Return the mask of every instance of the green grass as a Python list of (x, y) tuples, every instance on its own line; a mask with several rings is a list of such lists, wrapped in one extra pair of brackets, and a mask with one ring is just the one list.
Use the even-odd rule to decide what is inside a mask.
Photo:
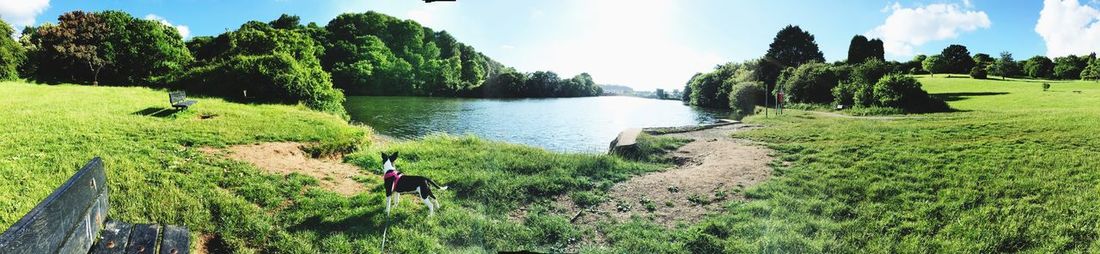
[[(1092, 252), (1100, 251), (1100, 137), (1100, 83), (1077, 82), (974, 80), (967, 78), (919, 77), (926, 91), (945, 98), (959, 112), (924, 114), (919, 118), (887, 121), (840, 118), (795, 111), (781, 117), (750, 116), (746, 121), (769, 127), (736, 135), (768, 143), (789, 166), (775, 165), (774, 179), (746, 190), (750, 202), (729, 202), (726, 214), (646, 241), (628, 235), (649, 235), (645, 224), (614, 227), (612, 235), (628, 239), (630, 244), (615, 247), (624, 252), (693, 252), (716, 250), (727, 252), (834, 253), (885, 253)], [(1052, 83), (1052, 91), (1042, 92), (1041, 83)]]
[[(170, 112), (165, 91), (140, 88), (58, 85), (52, 86), (7, 82), (0, 85), (0, 180), (0, 227), (6, 229), (95, 155), (105, 159), (110, 190), (110, 219), (139, 223), (183, 224), (191, 229), (193, 242), (201, 235), (208, 235), (213, 252), (264, 253), (378, 253), (383, 229), (389, 226), (387, 252), (401, 253), (478, 252), (501, 250), (557, 251), (592, 231), (590, 226), (573, 227), (565, 216), (550, 209), (549, 199), (557, 195), (580, 195), (595, 203), (615, 183), (636, 174), (661, 169), (667, 165), (624, 160), (613, 156), (551, 153), (541, 149), (482, 140), (475, 137), (432, 136), (419, 140), (393, 143), (382, 147), (367, 144), (370, 128), (349, 125), (339, 117), (308, 110), (301, 106), (236, 104), (213, 98), (196, 98), (200, 102), (185, 112)], [(306, 149), (316, 155), (353, 151), (345, 160), (363, 168), (363, 176), (358, 178), (369, 190), (348, 198), (319, 188), (317, 179), (297, 174), (286, 176), (268, 174), (248, 164), (208, 155), (195, 148), (206, 146), (215, 147), (269, 141), (298, 141), (314, 143)], [(432, 219), (419, 201), (407, 194), (391, 217), (385, 216), (378, 153), (383, 150), (402, 153), (397, 165), (406, 174), (425, 175), (452, 188), (437, 193), (443, 206)], [(531, 203), (526, 220), (509, 219), (509, 212)]]
[[(771, 180), (742, 191), (751, 201), (723, 201), (727, 211), (694, 224), (667, 229), (638, 218), (621, 224), (571, 225), (567, 216), (548, 205), (550, 196), (569, 195), (582, 205), (603, 202), (609, 186), (636, 174), (657, 170), (667, 165), (626, 160), (611, 156), (553, 153), (530, 147), (492, 142), (469, 136), (435, 136), (378, 147), (364, 143), (370, 128), (350, 126), (338, 118), (295, 106), (237, 104), (204, 97), (193, 109), (175, 114), (149, 113), (165, 105), (165, 92), (140, 88), (0, 84), (0, 180), (0, 215), (0, 226), (9, 226), (94, 155), (106, 158), (111, 195), (111, 218), (134, 222), (155, 222), (189, 225), (195, 234), (212, 234), (215, 245), (229, 252), (347, 253), (378, 252), (381, 231), (389, 224), (387, 252), (480, 252), (500, 250), (558, 251), (584, 237), (593, 237), (595, 227), (605, 232), (609, 246), (581, 246), (586, 253), (839, 252), (1100, 252), (1100, 120), (1100, 84), (1094, 82), (1006, 81), (921, 76), (925, 90), (948, 101), (956, 112), (924, 114), (912, 119), (882, 120), (839, 118), (793, 110), (780, 117), (749, 116), (745, 121), (768, 126), (736, 135), (764, 142), (777, 151), (778, 160)], [(317, 180), (303, 175), (268, 175), (249, 165), (206, 155), (192, 148), (282, 140), (318, 142), (310, 151), (319, 155), (359, 148), (345, 159), (362, 167), (367, 192), (348, 198), (316, 188)], [(419, 201), (407, 196), (389, 219), (383, 213), (378, 151), (400, 151), (398, 166), (405, 173), (429, 176), (453, 188), (438, 193), (444, 206), (430, 219)], [(519, 206), (529, 206), (527, 219), (509, 219), (509, 213)], [(651, 142), (656, 151), (666, 151), (677, 142)], [(1050, 91), (1042, 91), (1042, 82), (1052, 83)]]

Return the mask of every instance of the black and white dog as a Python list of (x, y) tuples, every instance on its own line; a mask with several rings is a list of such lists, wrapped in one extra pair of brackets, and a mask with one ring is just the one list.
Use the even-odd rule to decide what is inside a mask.
[[(383, 163), (383, 174), (384, 185), (386, 192), (386, 212), (389, 216), (391, 204), (391, 195), (394, 208), (399, 204), (399, 197), (401, 192), (415, 192), (420, 196), (430, 212), (429, 216), (434, 215), (434, 208), (440, 206), (429, 185), (433, 186), (442, 190), (446, 190), (447, 186), (441, 187), (427, 177), (407, 175), (404, 175), (395, 168), (394, 164), (399, 154), (396, 152), (388, 156), (383, 152), (381, 155)], [(435, 199), (435, 204), (433, 205), (432, 199)]]

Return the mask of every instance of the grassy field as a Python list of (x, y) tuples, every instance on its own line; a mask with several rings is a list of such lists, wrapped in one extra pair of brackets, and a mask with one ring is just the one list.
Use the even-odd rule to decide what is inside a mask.
[(1050, 91), (1043, 92), (1040, 81), (1009, 81), (919, 77), (926, 90), (947, 100), (958, 112), (915, 115), (911, 119), (893, 120), (848, 119), (795, 110), (782, 117), (752, 116), (745, 120), (769, 127), (738, 135), (770, 144), (790, 166), (777, 166), (774, 179), (746, 192), (754, 201), (729, 203), (728, 213), (668, 235), (645, 230), (645, 225), (633, 226), (631, 230), (651, 233), (655, 238), (629, 246), (631, 252), (706, 252), (885, 253), (1092, 252), (1100, 251), (1100, 90), (1100, 82), (1053, 82)]
[[(562, 248), (592, 229), (571, 226), (566, 216), (547, 211), (545, 203), (554, 196), (565, 194), (586, 198), (577, 202), (598, 200), (612, 184), (639, 173), (662, 169), (662, 164), (626, 161), (613, 156), (551, 153), (541, 149), (482, 140), (475, 137), (432, 136), (420, 140), (378, 145), (369, 145), (370, 128), (349, 125), (337, 117), (312, 111), (301, 106), (236, 104), (213, 98), (198, 98), (199, 103), (182, 113), (167, 109), (167, 92), (145, 88), (62, 85), (53, 86), (6, 82), (0, 86), (0, 180), (0, 228), (7, 228), (95, 155), (105, 158), (110, 190), (110, 219), (139, 223), (156, 222), (189, 226), (194, 240), (204, 239), (213, 253), (378, 253), (383, 228), (389, 224), (387, 251), (399, 253), (480, 252), (498, 250), (531, 250), (548, 251)], [(315, 143), (308, 149), (315, 153), (356, 150), (345, 159), (364, 169), (359, 180), (369, 191), (348, 198), (316, 187), (319, 180), (303, 175), (271, 175), (245, 163), (228, 160), (200, 152), (198, 147), (214, 147), (270, 141), (298, 141)], [(400, 151), (398, 165), (404, 173), (429, 176), (452, 189), (438, 192), (443, 208), (431, 219), (420, 203), (407, 195), (388, 221), (383, 212), (378, 152)], [(526, 203), (535, 203), (524, 220), (510, 219), (509, 212)]]
[[(774, 178), (745, 192), (753, 200), (729, 202), (726, 213), (670, 230), (639, 219), (623, 224), (571, 225), (567, 216), (553, 212), (546, 199), (566, 193), (579, 202), (598, 202), (609, 186), (632, 175), (660, 169), (665, 165), (630, 161), (603, 155), (558, 154), (523, 146), (491, 142), (472, 137), (435, 136), (383, 146), (368, 144), (369, 128), (347, 125), (339, 118), (294, 106), (237, 104), (205, 97), (189, 112), (164, 112), (166, 92), (141, 88), (32, 85), (0, 82), (0, 180), (0, 212), (0, 228), (9, 226), (94, 155), (106, 158), (113, 220), (182, 224), (191, 227), (195, 238), (209, 237), (214, 251), (234, 252), (337, 253), (377, 253), (382, 229), (389, 223), (388, 252), (480, 252), (498, 250), (557, 251), (600, 228), (610, 246), (581, 248), (582, 252), (601, 253), (823, 252), (1100, 252), (1100, 105), (1100, 82), (1053, 82), (1050, 91), (1043, 91), (1039, 80), (979, 80), (921, 76), (925, 90), (948, 101), (956, 112), (915, 115), (899, 120), (849, 119), (790, 109), (783, 117), (750, 116), (744, 121), (769, 126), (737, 135), (769, 144), (789, 166), (776, 161)], [(362, 167), (367, 192), (348, 198), (316, 188), (317, 180), (303, 175), (282, 176), (266, 174), (252, 166), (207, 155), (192, 148), (270, 141), (316, 141), (320, 150), (358, 149), (345, 159)], [(381, 201), (378, 151), (400, 151), (399, 167), (406, 173), (426, 175), (452, 187), (440, 193), (443, 208), (430, 220), (418, 201), (407, 197), (387, 222)], [(651, 151), (665, 151), (682, 142), (654, 139)], [(510, 211), (530, 203), (527, 219), (510, 219)], [(660, 160), (659, 155), (643, 154), (636, 157)]]

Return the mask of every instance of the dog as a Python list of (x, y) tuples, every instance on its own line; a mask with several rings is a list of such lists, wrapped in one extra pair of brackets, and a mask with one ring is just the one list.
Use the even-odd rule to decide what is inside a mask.
[(429, 216), (433, 216), (435, 207), (440, 207), (438, 200), (434, 195), (431, 188), (433, 186), (442, 190), (446, 190), (447, 186), (440, 187), (437, 183), (426, 177), (409, 175), (404, 175), (395, 168), (394, 164), (398, 157), (398, 151), (388, 156), (383, 152), (381, 155), (383, 163), (383, 175), (384, 185), (386, 192), (386, 214), (390, 215), (391, 202), (395, 208), (399, 202), (400, 193), (407, 193), (416, 192), (430, 210)]

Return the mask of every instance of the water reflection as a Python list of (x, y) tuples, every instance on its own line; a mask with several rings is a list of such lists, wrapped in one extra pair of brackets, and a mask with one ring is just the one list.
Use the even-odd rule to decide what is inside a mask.
[(485, 138), (542, 147), (550, 150), (577, 152), (603, 152), (612, 137), (625, 128), (689, 125), (703, 123), (711, 123), (727, 116), (728, 111), (706, 110), (684, 106), (678, 101), (658, 100), (628, 97), (604, 97), (500, 100), (496, 99), (434, 98), (416, 97), (373, 97), (353, 96), (348, 98), (346, 106), (353, 121), (366, 123), (382, 134), (402, 138), (413, 138), (436, 132), (455, 134), (474, 134)]

